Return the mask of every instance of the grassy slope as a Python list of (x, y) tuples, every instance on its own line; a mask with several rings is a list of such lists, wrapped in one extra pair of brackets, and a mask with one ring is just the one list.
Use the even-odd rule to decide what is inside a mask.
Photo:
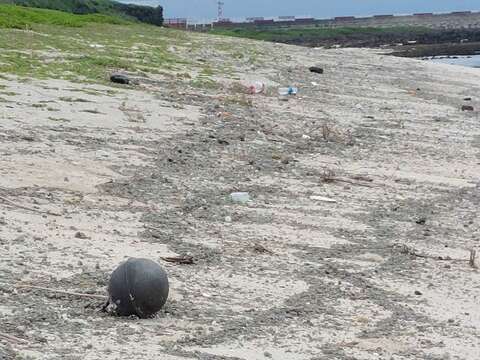
[(0, 5), (0, 77), (4, 74), (13, 74), (21, 77), (54, 78), (102, 83), (108, 83), (108, 74), (113, 71), (122, 70), (137, 72), (164, 73), (173, 70), (183, 71), (184, 61), (168, 50), (170, 45), (186, 42), (186, 33), (145, 24), (127, 22), (119, 18), (102, 15), (77, 15), (51, 10), (27, 8), (8, 5)]
[[(74, 6), (80, 2), (72, 0), (0, 0), (0, 3), (12, 4), (16, 4), (21, 6), (25, 6), (39, 8), (43, 8), (57, 10), (66, 12), (75, 13), (79, 6)], [(89, 13), (95, 12), (102, 13), (110, 12), (113, 8), (113, 3), (107, 0), (84, 0), (82, 6), (86, 11), (90, 10)]]
[(0, 0), (0, 4), (13, 4), (26, 7), (39, 8), (68, 12), (74, 14), (99, 14), (119, 16), (130, 19), (135, 19), (139, 21), (158, 25), (162, 25), (163, 21), (163, 10), (160, 6), (155, 8), (154, 7), (131, 4), (126, 4), (111, 0)]
[(80, 27), (90, 23), (126, 24), (128, 24), (128, 22), (117, 17), (99, 14), (79, 15), (75, 15), (63, 12), (51, 10), (26, 8), (12, 5), (0, 5), (0, 28), (19, 28), (23, 29), (34, 24), (42, 24), (59, 25), (71, 27)]

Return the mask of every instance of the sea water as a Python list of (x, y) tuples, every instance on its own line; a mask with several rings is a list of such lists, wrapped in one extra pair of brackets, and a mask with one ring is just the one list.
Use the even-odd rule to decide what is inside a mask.
[(463, 66), (476, 68), (480, 68), (480, 54), (478, 55), (469, 56), (441, 57), (435, 57), (428, 60), (434, 62), (438, 63), (442, 63)]

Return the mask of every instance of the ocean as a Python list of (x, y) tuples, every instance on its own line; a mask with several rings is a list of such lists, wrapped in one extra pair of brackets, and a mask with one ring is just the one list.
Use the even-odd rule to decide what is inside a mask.
[(469, 56), (448, 57), (438, 57), (430, 59), (429, 61), (440, 63), (444, 63), (449, 64), (463, 66), (476, 68), (480, 68), (480, 53), (479, 55)]

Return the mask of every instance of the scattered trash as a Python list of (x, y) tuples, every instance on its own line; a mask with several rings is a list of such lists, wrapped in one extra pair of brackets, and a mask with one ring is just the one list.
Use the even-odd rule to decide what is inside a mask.
[(257, 94), (265, 92), (266, 86), (264, 83), (260, 82), (256, 82), (251, 85), (250, 85), (248, 89), (250, 94)]
[(309, 140), (311, 139), (311, 136), (304, 134), (302, 135), (302, 139)]
[(169, 284), (167, 275), (163, 268), (154, 261), (146, 259), (131, 258), (120, 264), (114, 271), (111, 276), (108, 287), (109, 301), (107, 308), (111, 308), (116, 315), (124, 316), (136, 315), (141, 318), (146, 318), (150, 317), (156, 313), (163, 307), (167, 300), (169, 291)]
[(321, 74), (325, 73), (324, 72), (323, 68), (321, 68), (317, 66), (313, 66), (309, 68), (310, 72)]
[(314, 86), (318, 86), (320, 85), (316, 82), (312, 81), (311, 84)]
[(130, 79), (126, 75), (120, 74), (112, 74), (110, 78), (111, 82), (122, 84), (128, 84), (130, 83)]
[(283, 96), (288, 95), (295, 95), (298, 93), (298, 89), (297, 87), (293, 87), (289, 86), (291, 87), (287, 87), (279, 88), (278, 91), (279, 95)]
[(193, 257), (188, 255), (184, 255), (186, 256), (170, 257), (161, 257), (162, 260), (173, 263), (182, 264), (194, 264), (195, 262)]
[(250, 201), (250, 196), (248, 192), (235, 192), (230, 194), (230, 197), (233, 202), (241, 203), (244, 204)]
[(335, 203), (338, 202), (334, 199), (326, 197), (320, 196), (316, 196), (310, 196), (311, 201), (312, 200), (326, 202), (331, 203)]
[(474, 111), (474, 110), (473, 106), (467, 105), (463, 105), (462, 107), (462, 111)]
[(230, 216), (226, 216), (224, 220), (225, 220), (226, 223), (231, 223), (232, 221), (232, 217)]

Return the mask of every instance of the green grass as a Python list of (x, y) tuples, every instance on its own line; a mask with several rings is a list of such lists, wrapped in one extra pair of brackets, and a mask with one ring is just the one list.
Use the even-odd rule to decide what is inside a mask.
[(161, 6), (155, 7), (133, 4), (127, 4), (116, 1), (108, 0), (0, 0), (0, 4), (4, 4), (17, 5), (32, 8), (37, 8), (55, 10), (61, 11), (73, 14), (99, 14), (117, 16), (157, 25), (163, 25), (163, 9)]
[(12, 5), (6, 5), (0, 4), (0, 28), (12, 28), (23, 29), (31, 27), (35, 24), (41, 24), (62, 26), (71, 27), (82, 27), (92, 23), (115, 24), (120, 24), (127, 25), (129, 22), (118, 17), (100, 14), (76, 15), (54, 10), (38, 9), (28, 8)]
[(187, 33), (160, 28), (156, 26), (131, 22), (116, 17), (101, 15), (77, 15), (51, 10), (28, 8), (9, 5), (0, 5), (0, 77), (10, 73), (25, 78), (58, 78), (76, 81), (103, 83), (109, 83), (109, 74), (114, 71), (126, 71), (162, 74), (182, 67), (189, 62), (179, 58), (169, 50), (170, 44), (186, 42)]
[(279, 42), (287, 42), (299, 39), (330, 39), (350, 37), (356, 38), (365, 36), (394, 34), (403, 33), (416, 33), (428, 31), (428, 29), (419, 27), (393, 27), (389, 28), (369, 27), (344, 27), (340, 28), (265, 28), (261, 29), (259, 28), (245, 29), (241, 28), (235, 29), (222, 29), (218, 28), (211, 31), (214, 34), (268, 41)]

